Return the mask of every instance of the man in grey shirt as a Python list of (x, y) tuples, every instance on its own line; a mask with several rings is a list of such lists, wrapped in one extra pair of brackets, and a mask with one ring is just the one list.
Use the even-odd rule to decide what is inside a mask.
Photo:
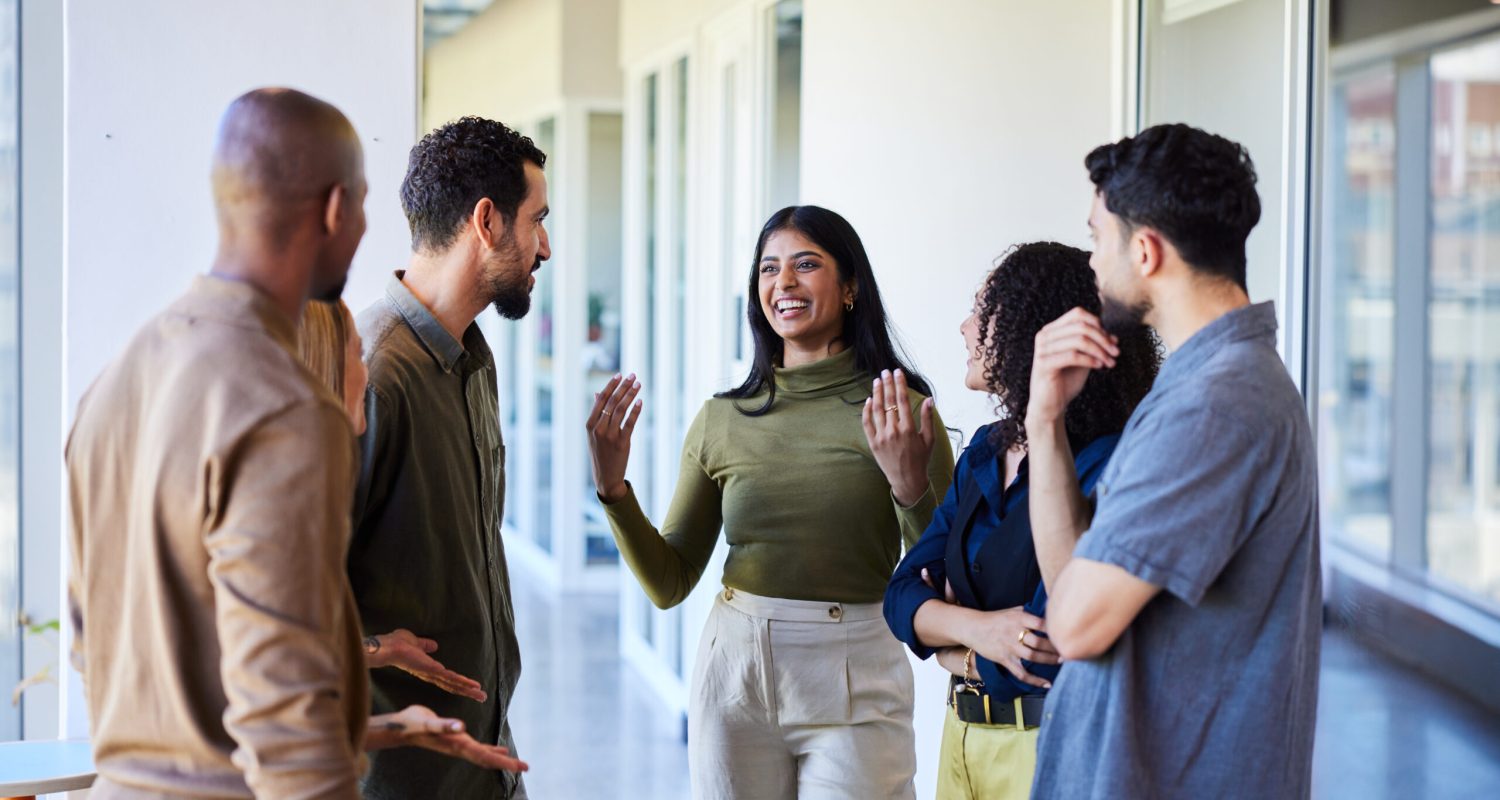
[[(1102, 321), (1077, 308), (1043, 330), (1037, 339), (1028, 412), (1033, 538), (1050, 598), (1046, 628), (1066, 664), (1049, 697), (1040, 736), (1034, 798), (1304, 798), (1309, 796), (1321, 626), (1315, 451), (1305, 408), (1275, 349), (1276, 319), (1271, 303), (1251, 305), (1245, 288), (1245, 241), (1260, 216), (1254, 168), (1243, 146), (1185, 125), (1168, 125), (1096, 149), (1085, 161), (1097, 190), (1089, 219), (1105, 312)], [(1141, 323), (1154, 326), (1171, 353), (1151, 392), (1134, 413), (1090, 503), (1079, 492), (1063, 425), (1063, 411), (1093, 370), (1111, 368), (1118, 351), (1113, 333)]]
[[(375, 708), (383, 711), (420, 703), (444, 717), (461, 718), (474, 738), (515, 749), (506, 718), (520, 668), (507, 568), (500, 532), (504, 501), (504, 449), (499, 425), (496, 372), (492, 355), (474, 319), (490, 304), (511, 320), (528, 312), (534, 273), (551, 254), (543, 221), (548, 213), (545, 156), (529, 139), (494, 121), (467, 116), (430, 132), (413, 148), (401, 194), (414, 241), (408, 269), (395, 273), (383, 298), (361, 313), (357, 325), (365, 343), (369, 380), (349, 574), (367, 635), (405, 628), (437, 641), (443, 666), (479, 681), (483, 694), (469, 698), (400, 670), (377, 670), (370, 676)], [(526, 796), (519, 774), (490, 771), (414, 749), (374, 753), (362, 788), (367, 798), (464, 798), (501, 800)]]

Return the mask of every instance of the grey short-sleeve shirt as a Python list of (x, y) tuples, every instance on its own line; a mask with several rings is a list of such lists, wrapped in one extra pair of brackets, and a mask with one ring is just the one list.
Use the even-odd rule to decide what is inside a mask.
[(1208, 797), (1219, 798), (1296, 798), (1309, 796), (1321, 631), (1321, 606), (1314, 443), (1303, 402), (1275, 349), (1275, 308), (1266, 302), (1230, 312), (1204, 328), (1169, 358), (1152, 390), (1133, 416), (1095, 492), (1096, 514), (1074, 556), (1115, 565), (1164, 590), (1141, 611), (1110, 651), (1098, 658), (1066, 664), (1049, 697), (1039, 745), (1034, 798)]

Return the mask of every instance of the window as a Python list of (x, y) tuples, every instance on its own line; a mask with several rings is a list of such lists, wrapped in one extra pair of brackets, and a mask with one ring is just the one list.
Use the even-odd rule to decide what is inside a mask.
[[(584, 339), (580, 362), (586, 379), (580, 419), (585, 419), (594, 404), (594, 396), (621, 367), (622, 277), (620, 255), (622, 224), (622, 116), (618, 113), (587, 112), (588, 133), (587, 174), (588, 192), (587, 204), (588, 225), (585, 255), (587, 288)], [(615, 564), (619, 558), (589, 468), (582, 471), (580, 490), (584, 512), (585, 560), (588, 565)], [(581, 436), (584, 466), (589, 465), (588, 440)]]
[(1439, 52), (1431, 58), (1431, 210), (1429, 293), (1429, 462), (1426, 551), (1429, 570), (1436, 578), (1500, 606), (1500, 147), (1500, 37), (1476, 44)]
[[(556, 378), (554, 322), (555, 298), (555, 266), (538, 271), (533, 296), (535, 323), (536, 359), (534, 372), (535, 388), (535, 446), (533, 454), (534, 490), (531, 500), (534, 505), (531, 534), (533, 540), (543, 551), (551, 553), (553, 548), (552, 534), (553, 528), (552, 505), (553, 492), (552, 469), (554, 453), (554, 393)], [(557, 141), (555, 120), (547, 117), (536, 126), (534, 137), (536, 145), (545, 153), (554, 153)], [(548, 217), (547, 228), (551, 240), (562, 239), (557, 220), (560, 214)]]
[(1391, 550), (1391, 484), (1392, 390), (1394, 375), (1395, 78), (1393, 70), (1383, 69), (1337, 82), (1333, 87), (1328, 136), (1324, 295), (1319, 413), (1323, 518), (1327, 532), (1386, 560)]
[[(0, 0), (0, 676), (6, 696), (23, 677), (21, 654), (25, 631), (17, 622), (21, 612), (19, 469), (20, 464), (19, 251), (19, 8), (16, 0)], [(20, 712), (10, 702), (0, 703), (0, 740), (18, 739), (21, 734)]]

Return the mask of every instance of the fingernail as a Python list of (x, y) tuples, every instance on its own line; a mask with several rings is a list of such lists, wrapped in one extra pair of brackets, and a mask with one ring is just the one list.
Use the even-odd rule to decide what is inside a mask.
[(459, 732), (463, 730), (463, 723), (456, 721), (451, 723), (447, 727), (450, 732)]

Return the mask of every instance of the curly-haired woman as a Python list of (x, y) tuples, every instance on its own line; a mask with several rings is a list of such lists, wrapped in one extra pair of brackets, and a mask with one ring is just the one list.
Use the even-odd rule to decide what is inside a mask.
[[(1058, 670), (1059, 657), (1044, 635), (1046, 592), (1033, 548), (1027, 502), (1026, 435), (1024, 424), (1035, 336), (1047, 323), (1077, 306), (1098, 314), (1101, 302), (1087, 252), (1055, 242), (1023, 244), (1011, 250), (987, 277), (961, 330), (969, 357), (965, 386), (994, 396), (1000, 419), (979, 429), (957, 463), (952, 486), (919, 542), (905, 555), (886, 591), (884, 613), (891, 630), (922, 659), (935, 654), (952, 676), (941, 749), (938, 798), (1026, 798), (1030, 792), (1043, 698)], [(1075, 468), (1085, 494), (1103, 469), (1133, 409), (1150, 389), (1162, 358), (1155, 336), (1144, 328), (1121, 337), (1115, 369), (1094, 372), (1066, 413), (1066, 429), (1076, 454)]]

